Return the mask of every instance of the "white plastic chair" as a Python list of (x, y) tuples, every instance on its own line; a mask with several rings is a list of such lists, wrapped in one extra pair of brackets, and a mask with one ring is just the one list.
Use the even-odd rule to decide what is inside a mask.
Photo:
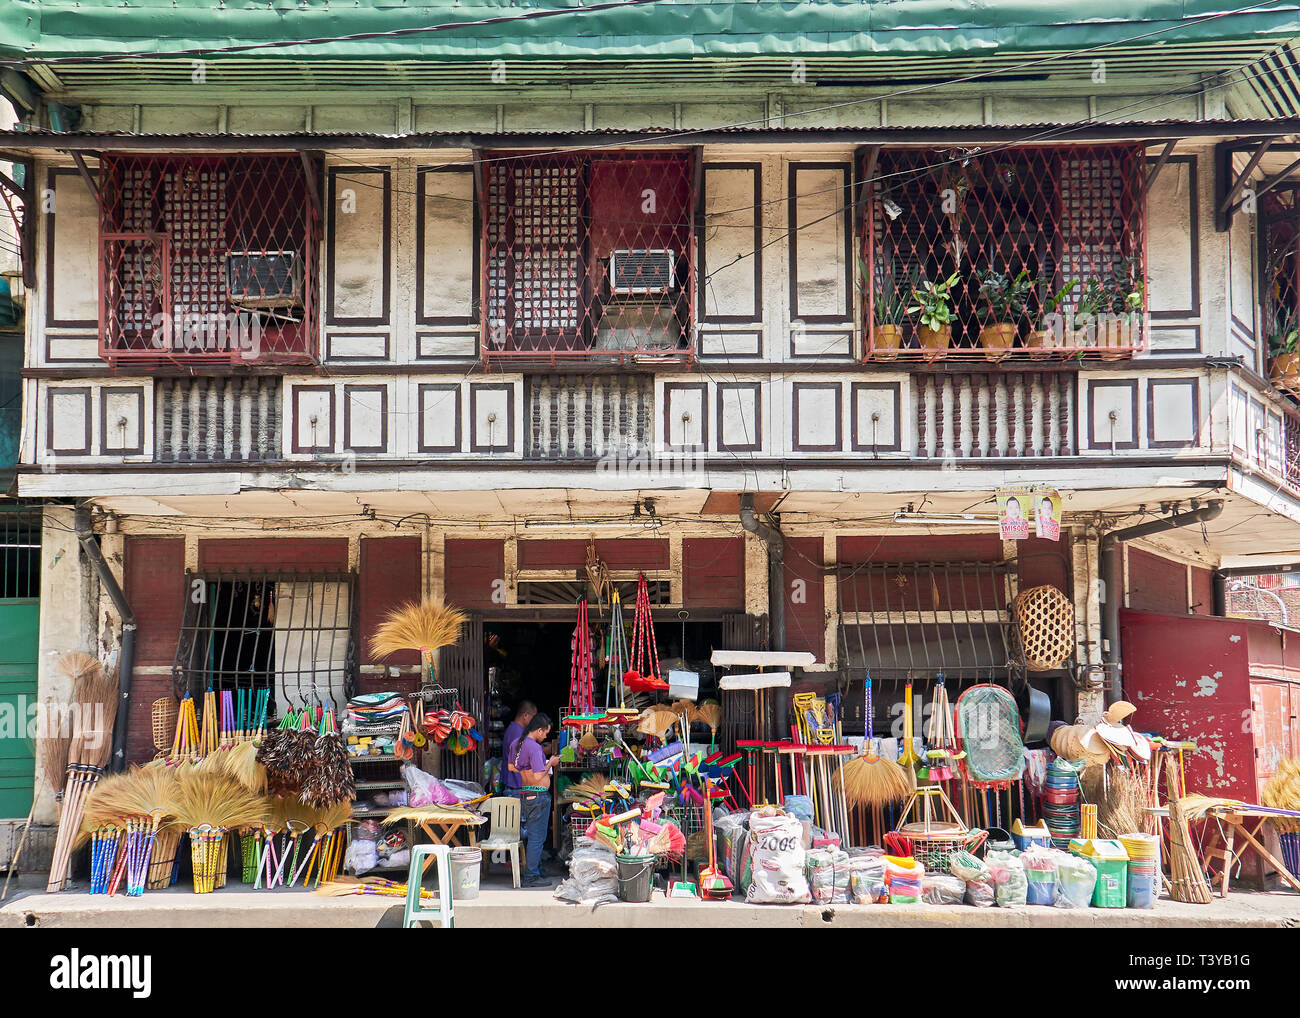
[[(450, 847), (445, 845), (431, 845), (425, 844), (412, 847), (408, 879), (408, 890), (403, 921), (403, 928), (417, 928), (423, 920), (438, 922), (442, 928), (454, 928), (454, 912), (451, 892)], [(423, 859), (428, 856), (434, 856), (436, 865), (438, 908), (424, 908), (421, 895)]]
[(520, 854), (522, 843), (520, 833), (521, 825), (520, 802), (516, 797), (498, 796), (490, 799), (487, 804), (490, 810), (491, 828), (490, 836), (478, 844), (485, 850), (484, 861), (485, 866), (491, 857), (488, 853), (505, 851), (509, 852), (514, 888), (520, 888)]

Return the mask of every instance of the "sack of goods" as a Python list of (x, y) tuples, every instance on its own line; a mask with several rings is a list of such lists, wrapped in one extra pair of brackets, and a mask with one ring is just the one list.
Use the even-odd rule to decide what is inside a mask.
[(850, 870), (848, 853), (839, 849), (825, 848), (816, 848), (806, 852), (806, 875), (814, 903), (847, 904), (849, 900)]
[(999, 907), (1010, 907), (1027, 905), (1028, 883), (1023, 864), (1019, 856), (1011, 852), (989, 852), (986, 856), (985, 860), (993, 876), (996, 894), (996, 902)]
[(890, 904), (915, 904), (921, 900), (925, 873), (924, 865), (913, 857), (884, 856), (886, 880)]
[(750, 876), (745, 899), (750, 903), (772, 903), (777, 904), (808, 903), (812, 897), (804, 874), (806, 855), (803, 845), (803, 824), (799, 819), (774, 809), (763, 808), (752, 815), (749, 827), (749, 848), (747, 865)]

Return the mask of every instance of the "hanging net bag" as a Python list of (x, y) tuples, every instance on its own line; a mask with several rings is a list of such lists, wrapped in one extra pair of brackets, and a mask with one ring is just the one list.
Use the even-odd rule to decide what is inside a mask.
[(979, 787), (1004, 788), (1021, 776), (1024, 754), (1018, 707), (1014, 697), (1006, 688), (992, 684), (980, 684), (967, 689), (957, 700), (954, 713), (955, 729), (959, 747), (966, 755), (961, 764), (968, 781)]

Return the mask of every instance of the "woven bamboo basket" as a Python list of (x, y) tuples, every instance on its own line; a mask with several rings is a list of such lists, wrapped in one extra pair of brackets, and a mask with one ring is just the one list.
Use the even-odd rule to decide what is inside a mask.
[(1026, 666), (1030, 671), (1041, 672), (1058, 668), (1070, 658), (1074, 648), (1075, 620), (1073, 605), (1063, 592), (1050, 584), (1024, 590), (1015, 599), (1015, 609)]
[(155, 750), (162, 752), (168, 752), (173, 745), (179, 708), (178, 701), (173, 697), (169, 696), (154, 701), (152, 705), (152, 737)]

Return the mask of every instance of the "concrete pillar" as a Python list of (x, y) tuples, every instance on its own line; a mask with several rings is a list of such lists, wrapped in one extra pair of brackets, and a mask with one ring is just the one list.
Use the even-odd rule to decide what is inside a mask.
[[(1079, 665), (1100, 664), (1102, 660), (1101, 629), (1102, 606), (1101, 595), (1099, 541), (1095, 535), (1081, 534), (1072, 547), (1073, 556), (1074, 600), (1078, 644), (1076, 655)], [(1077, 692), (1077, 711), (1080, 718), (1085, 721), (1098, 719), (1104, 708), (1104, 695), (1101, 690)], [(1116, 591), (1112, 596), (1119, 596), (1120, 592)]]
[[(51, 506), (44, 510), (41, 544), (41, 582), (39, 623), (38, 698), (43, 705), (48, 700), (64, 706), (71, 701), (71, 682), (57, 664), (65, 654), (75, 652), (96, 653), (98, 648), (96, 618), (96, 606), (99, 601), (98, 583), (88, 562), (82, 554), (75, 532), (73, 508)], [(53, 798), (63, 784), (63, 775), (46, 775), (39, 772), (39, 762), (35, 785), (35, 822), (56, 822), (58, 811)]]

